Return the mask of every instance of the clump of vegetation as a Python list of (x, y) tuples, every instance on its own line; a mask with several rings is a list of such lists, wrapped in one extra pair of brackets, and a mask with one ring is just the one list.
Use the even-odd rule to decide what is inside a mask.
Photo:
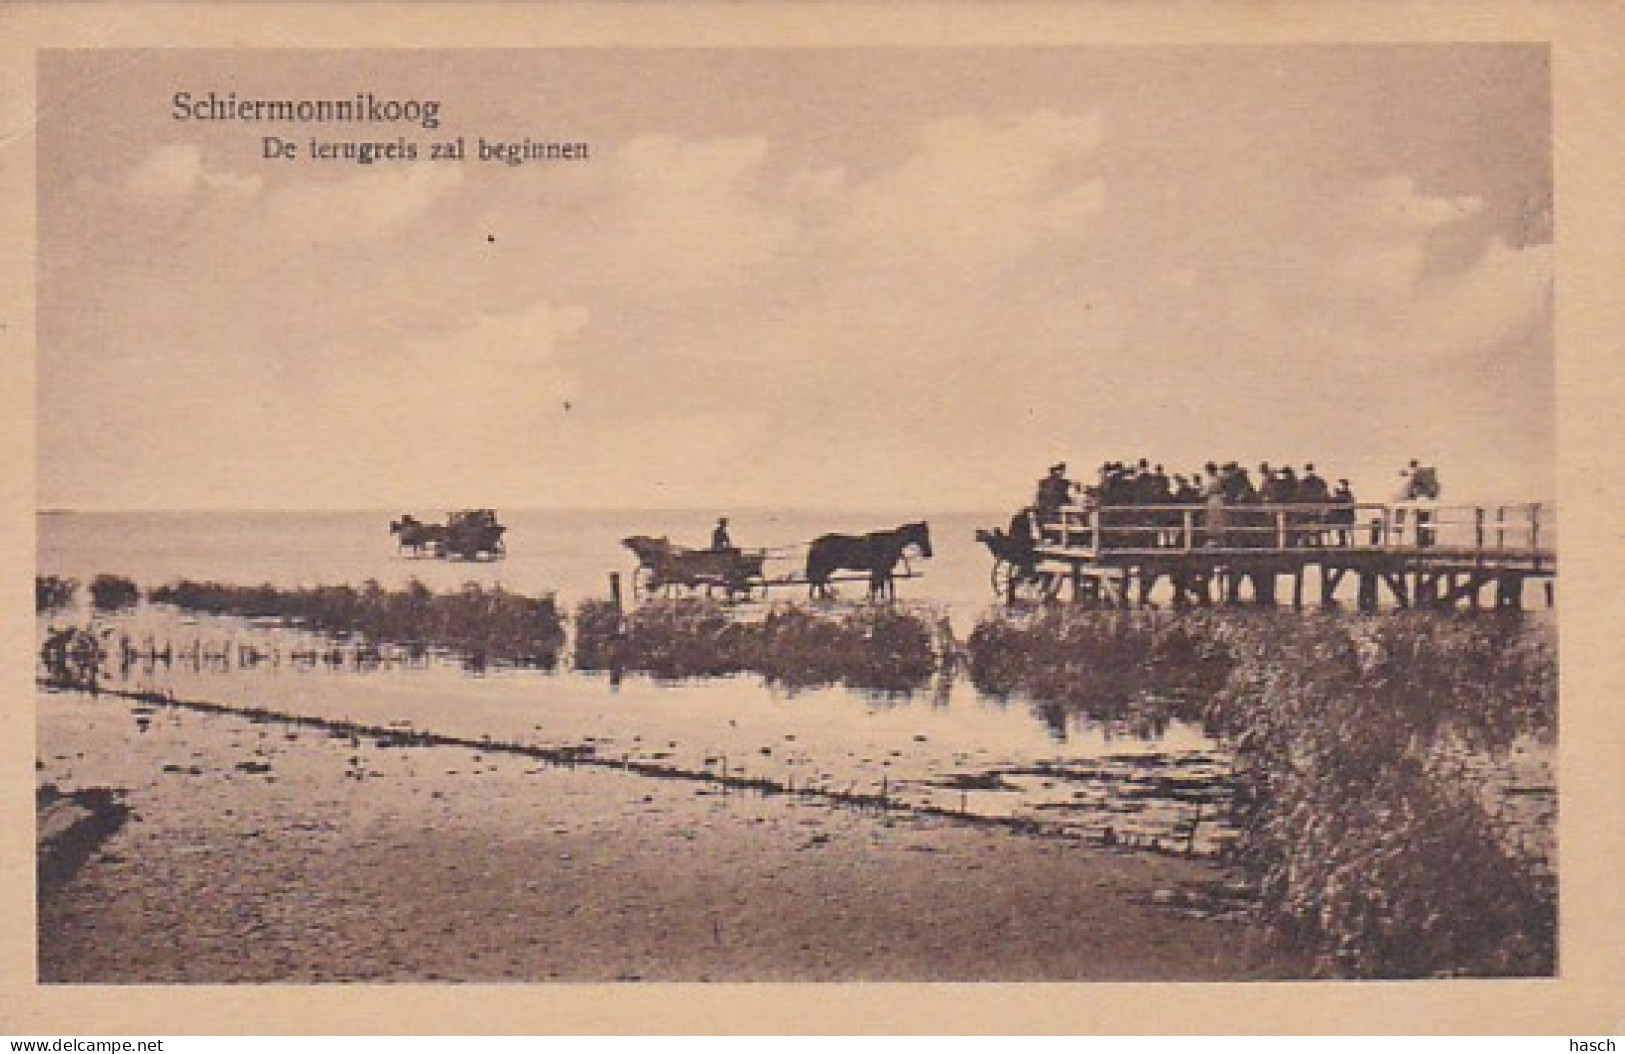
[(89, 590), (94, 608), (99, 611), (118, 611), (132, 608), (137, 604), (140, 594), (135, 582), (126, 577), (110, 574), (97, 574), (90, 584)]
[(1050, 706), (1100, 719), (1120, 717), (1148, 706), (1172, 710), (1176, 717), (1198, 718), (1211, 695), (1224, 684), (1233, 663), (1228, 649), (1210, 637), (1196, 614), (1172, 616), (1149, 611), (1051, 608), (1023, 621), (996, 615), (981, 620), (968, 640), (969, 669), (974, 683), (985, 693), (1001, 697), (1018, 694)]
[(583, 604), (578, 610), (576, 624), (576, 658), (579, 669), (615, 669), (647, 673), (666, 678), (725, 676), (750, 670), (752, 651), (744, 624), (735, 620), (722, 604), (695, 597), (644, 604), (623, 618), (615, 613), (612, 605)]
[(46, 681), (55, 686), (95, 692), (99, 689), (102, 667), (107, 655), (98, 636), (91, 629), (71, 627), (51, 628), (41, 645), (40, 658), (46, 672)]
[(755, 668), (772, 681), (795, 687), (841, 682), (852, 687), (891, 692), (902, 692), (923, 686), (937, 670), (938, 656), (934, 626), (924, 618), (912, 612), (883, 605), (850, 608), (836, 618), (793, 605), (772, 610), (757, 628)]
[(996, 617), (979, 624), (969, 643), (972, 676), (985, 691), (1024, 693), (1040, 703), (1107, 716), (1166, 699), (1182, 717), (1202, 719), (1236, 753), (1237, 860), (1259, 892), (1262, 917), (1291, 944), (1313, 955), (1326, 975), (1360, 977), (1546, 975), (1555, 964), (1556, 890), (1547, 862), (1523, 854), (1488, 807), (1482, 767), (1462, 764), (1464, 753), (1494, 759), (1523, 737), (1554, 735), (1557, 717), (1556, 644), (1549, 630), (1517, 617), (1400, 613), (1375, 618), (1313, 617), (1267, 612), (1191, 612), (1170, 616), (1141, 612), (1057, 611), (1026, 619)]
[(1451, 754), (1461, 744), (1495, 755), (1524, 734), (1548, 735), (1556, 730), (1556, 661), (1551, 639), (1516, 619), (1396, 615), (1364, 624), (1312, 619), (1229, 630), (1238, 666), (1209, 713), (1214, 724), (1235, 747), (1244, 782), (1239, 820), (1243, 861), (1259, 885), (1264, 908), (1278, 930), (1318, 955), (1323, 971), (1340, 976), (1417, 977), (1439, 974), (1550, 975), (1555, 965), (1556, 888), (1546, 863), (1517, 853), (1486, 807), (1483, 790)]
[(387, 590), (371, 579), (358, 588), (345, 585), (282, 589), (268, 584), (248, 587), (184, 580), (149, 590), (149, 600), (207, 614), (280, 619), (286, 623), (325, 633), (358, 636), (369, 641), (449, 649), (477, 663), (511, 663), (552, 668), (565, 641), (563, 617), (552, 594), (530, 597), (470, 582), (456, 592), (436, 594), (415, 579), (401, 590)]
[(670, 678), (758, 673), (772, 682), (798, 687), (839, 683), (870, 690), (901, 692), (922, 687), (939, 666), (935, 627), (927, 619), (912, 612), (881, 606), (849, 609), (839, 614), (827, 614), (792, 605), (775, 607), (758, 621), (739, 619), (730, 607), (707, 599), (684, 599), (648, 603), (622, 617), (609, 602), (587, 601), (577, 608), (575, 654), (577, 668), (634, 671)]
[(588, 599), (579, 603), (575, 611), (574, 664), (580, 670), (607, 670), (619, 668), (623, 665), (622, 646), (622, 614), (613, 601)]
[(61, 611), (72, 604), (79, 584), (76, 580), (56, 575), (35, 575), (36, 597), (36, 614), (47, 614)]

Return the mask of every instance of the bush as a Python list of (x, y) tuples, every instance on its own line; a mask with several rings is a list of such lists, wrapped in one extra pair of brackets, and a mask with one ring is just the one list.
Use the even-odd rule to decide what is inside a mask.
[(997, 617), (982, 621), (970, 640), (971, 674), (985, 691), (1022, 692), (1046, 706), (1110, 717), (1163, 703), (1185, 718), (1202, 718), (1236, 755), (1237, 860), (1259, 892), (1262, 917), (1291, 944), (1315, 957), (1325, 975), (1364, 977), (1549, 975), (1555, 966), (1556, 888), (1546, 862), (1523, 855), (1488, 809), (1482, 767), (1458, 763), (1463, 751), (1492, 759), (1524, 736), (1551, 737), (1558, 721), (1555, 641), (1549, 629), (1517, 617), (1403, 612), (1369, 619), (1262, 612), (1158, 614), (1061, 610), (1026, 619)]
[(76, 580), (55, 575), (35, 575), (36, 593), (36, 614), (45, 614), (57, 612), (72, 604), (79, 584)]
[(139, 591), (135, 583), (127, 577), (109, 574), (98, 574), (92, 581), (89, 588), (94, 608), (100, 611), (117, 611), (133, 608), (139, 600)]
[(40, 660), (46, 671), (46, 679), (53, 685), (95, 692), (99, 686), (102, 667), (107, 655), (98, 637), (91, 628), (70, 627), (52, 628), (40, 647)]
[(1212, 694), (1223, 685), (1232, 665), (1229, 651), (1207, 637), (1201, 615), (1168, 616), (1153, 612), (1050, 608), (1030, 619), (1018, 620), (997, 614), (981, 620), (968, 640), (970, 673), (979, 690), (999, 697), (1020, 694), (1065, 712), (1079, 712), (1098, 720), (1117, 718), (1149, 708), (1166, 709), (1185, 719), (1198, 718)]
[(1518, 736), (1555, 731), (1555, 655), (1543, 635), (1517, 620), (1402, 614), (1364, 621), (1309, 619), (1227, 628), (1238, 665), (1209, 717), (1234, 747), (1243, 784), (1239, 802), (1242, 860), (1258, 884), (1267, 915), (1279, 931), (1317, 955), (1323, 972), (1339, 976), (1416, 977), (1438, 974), (1549, 975), (1555, 966), (1556, 889), (1544, 862), (1519, 856), (1487, 810), (1483, 791), (1469, 771), (1449, 760), (1453, 747), (1464, 742), (1491, 754), (1506, 750)]
[(370, 579), (360, 589), (347, 585), (284, 589), (268, 585), (246, 587), (184, 580), (149, 590), (149, 600), (207, 614), (280, 619), (318, 632), (359, 635), (366, 640), (451, 649), (476, 664), (498, 662), (553, 667), (564, 642), (563, 619), (552, 594), (530, 597), (472, 583), (453, 593), (435, 594), (416, 579), (400, 590), (388, 590)]
[(759, 673), (771, 682), (797, 687), (839, 683), (868, 690), (903, 692), (923, 686), (938, 669), (936, 629), (918, 614), (877, 605), (830, 615), (793, 605), (775, 606), (759, 621), (739, 620), (732, 609), (713, 600), (684, 599), (646, 603), (623, 617), (608, 602), (586, 601), (577, 608), (575, 653), (577, 668), (642, 672), (669, 678)]

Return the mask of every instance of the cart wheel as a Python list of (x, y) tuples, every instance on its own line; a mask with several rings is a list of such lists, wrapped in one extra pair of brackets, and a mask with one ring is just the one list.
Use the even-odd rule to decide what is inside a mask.
[(653, 596), (658, 588), (655, 579), (653, 570), (647, 567), (639, 565), (634, 571), (632, 577), (632, 590), (634, 598), (648, 598)]
[(990, 576), (990, 583), (995, 596), (1002, 601), (1012, 596), (1011, 591), (1012, 578), (1019, 576), (1019, 567), (1002, 559), (997, 559), (993, 565)]
[(996, 596), (1001, 600), (1014, 599), (1021, 602), (1036, 603), (1051, 599), (1059, 592), (1060, 578), (1050, 573), (1025, 571), (1022, 566), (1000, 559), (992, 568), (991, 581)]

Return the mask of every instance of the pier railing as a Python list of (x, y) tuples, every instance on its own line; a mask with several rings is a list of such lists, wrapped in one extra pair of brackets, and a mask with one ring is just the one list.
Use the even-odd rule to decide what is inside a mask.
[(1557, 536), (1555, 506), (1539, 502), (1492, 505), (1444, 505), (1432, 502), (1351, 503), (1347, 504), (1172, 505), (1068, 506), (1040, 525), (1039, 550), (1049, 556), (1093, 558), (1183, 553), (1308, 555), (1320, 551), (1411, 553), (1470, 560), (1516, 560), (1533, 564), (1535, 569), (1555, 561)]

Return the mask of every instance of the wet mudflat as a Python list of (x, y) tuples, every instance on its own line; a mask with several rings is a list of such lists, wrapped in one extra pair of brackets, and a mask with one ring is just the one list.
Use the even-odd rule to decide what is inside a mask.
[(672, 679), (490, 666), (472, 674), (461, 660), (447, 655), (344, 642), (258, 620), (181, 614), (158, 604), (100, 619), (112, 649), (128, 661), (109, 661), (105, 684), (123, 691), (151, 692), (268, 715), (349, 723), (576, 756), (588, 762), (677, 770), (690, 775), (765, 782), (787, 791), (885, 799), (894, 806), (1027, 822), (1101, 841), (1214, 856), (1229, 839), (1227, 755), (1197, 727), (1177, 720), (1103, 720), (985, 695), (965, 676), (939, 676), (915, 692), (890, 694), (835, 685), (789, 687), (767, 683), (758, 675)]
[(1272, 953), (1250, 927), (1161, 906), (1169, 891), (1214, 881), (1218, 874), (1203, 862), (962, 823), (949, 818), (832, 806), (828, 802), (643, 777), (610, 769), (562, 766), (463, 746), (396, 746), (284, 723), (50, 691), (39, 696), (39, 781), (63, 788), (120, 787), (136, 815), (41, 905), (39, 963), (44, 982), (806, 980), (1218, 980), (1303, 975), (1303, 965)]

